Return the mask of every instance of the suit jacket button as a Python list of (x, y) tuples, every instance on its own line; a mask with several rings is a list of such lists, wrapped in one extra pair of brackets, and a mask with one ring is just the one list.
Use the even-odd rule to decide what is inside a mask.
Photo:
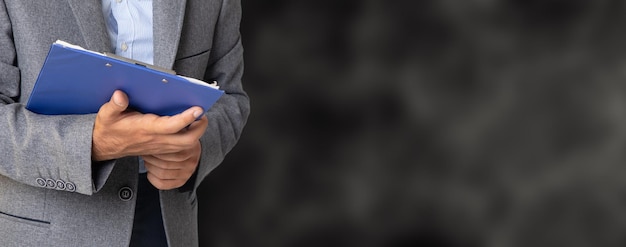
[(46, 179), (46, 187), (49, 188), (55, 188), (56, 186), (56, 181), (55, 181), (51, 179)]
[(66, 184), (63, 180), (57, 180), (56, 183), (56, 189), (61, 190), (65, 190)]
[(70, 182), (66, 182), (65, 185), (65, 190), (69, 192), (74, 192), (76, 191), (76, 187), (75, 184), (74, 184)]
[(46, 187), (46, 183), (45, 179), (41, 178), (37, 178), (36, 181), (37, 184), (41, 187)]
[(119, 191), (119, 198), (123, 201), (129, 201), (131, 198), (132, 200), (133, 192), (130, 187), (122, 187)]

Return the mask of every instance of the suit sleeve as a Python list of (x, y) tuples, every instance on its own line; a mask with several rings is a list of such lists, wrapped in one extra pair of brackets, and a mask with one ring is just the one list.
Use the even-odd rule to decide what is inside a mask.
[(105, 178), (112, 166), (111, 162), (98, 165), (97, 170), (103, 173), (96, 176), (92, 173), (91, 151), (93, 122), (96, 114), (63, 116), (50, 116), (35, 114), (25, 109), (24, 97), (21, 93), (21, 80), (19, 64), (20, 60), (35, 59), (26, 53), (19, 56), (13, 38), (13, 27), (4, 1), (0, 1), (0, 175), (21, 183), (33, 186), (58, 190), (64, 190), (90, 195), (97, 191), (104, 183)]
[(225, 93), (220, 99), (207, 113), (209, 125), (204, 135), (201, 139), (202, 149), (202, 154), (198, 170), (193, 179), (194, 190), (198, 187), (201, 181), (216, 167), (222, 162), (225, 156), (236, 144), (242, 132), (250, 111), (249, 99), (242, 86), (243, 64), (243, 50), (240, 33), (241, 7), (240, 0), (223, 0), (220, 13), (215, 31), (212, 50), (205, 76), (205, 81), (216, 80)]

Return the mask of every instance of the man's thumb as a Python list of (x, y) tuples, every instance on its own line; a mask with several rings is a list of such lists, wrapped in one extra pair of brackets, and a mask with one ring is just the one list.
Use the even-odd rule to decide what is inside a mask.
[(129, 102), (127, 95), (123, 92), (119, 90), (116, 90), (113, 94), (111, 98), (111, 101), (114, 103), (116, 110), (120, 111), (125, 111), (128, 106)]

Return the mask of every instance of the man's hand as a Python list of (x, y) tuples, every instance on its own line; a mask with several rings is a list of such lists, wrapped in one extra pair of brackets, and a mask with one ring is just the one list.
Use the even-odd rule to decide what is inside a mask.
[(182, 151), (177, 153), (142, 156), (147, 172), (147, 178), (153, 186), (161, 190), (168, 190), (178, 188), (184, 185), (194, 173), (197, 167), (201, 154), (201, 145), (198, 140), (192, 149)]
[(92, 160), (97, 161), (114, 159), (127, 156), (142, 155), (148, 156), (153, 155), (185, 153), (198, 148), (200, 138), (208, 125), (208, 121), (205, 115), (197, 121), (195, 120), (204, 113), (200, 107), (193, 107), (177, 115), (160, 117), (153, 114), (143, 114), (133, 111), (127, 111), (128, 101), (127, 95), (120, 91), (115, 91), (110, 101), (103, 105), (97, 114), (94, 126), (92, 145)]

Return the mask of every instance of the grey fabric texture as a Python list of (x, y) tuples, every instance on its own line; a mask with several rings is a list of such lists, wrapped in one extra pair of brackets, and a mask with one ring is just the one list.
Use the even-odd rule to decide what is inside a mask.
[[(110, 47), (99, 1), (70, 0), (54, 1), (24, 0), (0, 0), (0, 237), (3, 246), (129, 246), (136, 196), (124, 201), (120, 193), (123, 187), (135, 192), (137, 185), (137, 157), (131, 157), (96, 163), (91, 161), (91, 143), (95, 114), (54, 116), (40, 115), (27, 111), (25, 106), (51, 44), (59, 39), (97, 51), (109, 51)], [(240, 0), (193, 0), (181, 1), (153, 0), (155, 64), (176, 70), (179, 74), (209, 81), (216, 80), (226, 93), (207, 113), (209, 125), (202, 139), (202, 156), (198, 169), (187, 189), (177, 189), (160, 192), (164, 224), (170, 246), (198, 246), (196, 189), (204, 178), (220, 163), (239, 139), (249, 114), (249, 99), (241, 84), (243, 69), (243, 51), (239, 29), (241, 10)]]

